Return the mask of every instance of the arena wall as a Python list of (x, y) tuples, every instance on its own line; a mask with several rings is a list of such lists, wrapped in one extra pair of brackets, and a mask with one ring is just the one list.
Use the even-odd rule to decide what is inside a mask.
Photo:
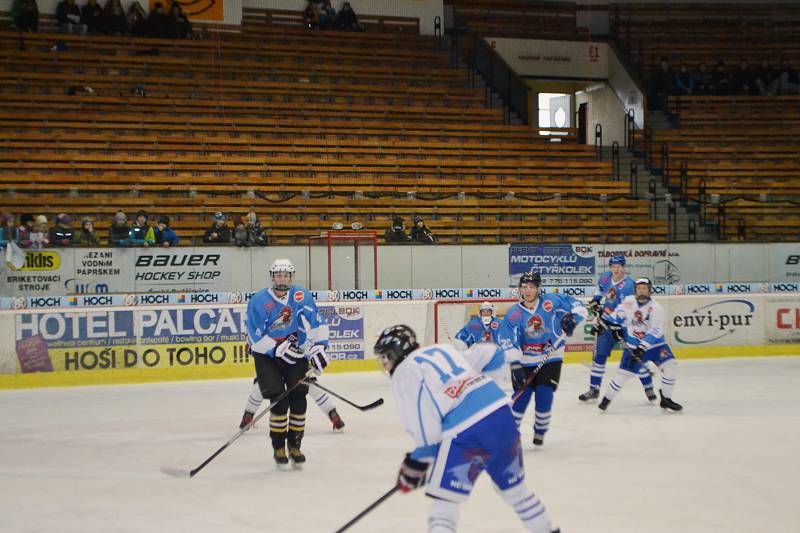
[[(252, 376), (252, 362), (245, 352), (243, 331), (245, 304), (241, 304), (140, 306), (93, 308), (25, 309), (0, 311), (0, 388), (128, 383), (193, 379), (214, 379)], [(679, 358), (800, 355), (800, 293), (781, 294), (727, 294), (708, 296), (659, 296), (668, 316), (667, 338)], [(432, 343), (435, 324), (433, 318), (434, 299), (433, 300), (328, 302), (319, 304), (320, 311), (331, 326), (331, 372), (376, 370), (371, 348), (381, 330), (392, 324), (406, 323), (416, 330), (421, 340)], [(577, 331), (569, 341), (566, 362), (589, 362), (593, 341), (587, 326)]]

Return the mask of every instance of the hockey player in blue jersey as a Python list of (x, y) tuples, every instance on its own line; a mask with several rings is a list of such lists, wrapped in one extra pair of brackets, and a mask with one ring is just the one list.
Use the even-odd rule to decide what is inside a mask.
[(373, 349), (379, 366), (391, 376), (393, 392), (402, 424), (414, 439), (415, 449), (405, 455), (398, 474), (397, 486), (404, 493), (428, 484), (427, 495), (433, 498), (428, 520), (428, 533), (455, 533), (459, 518), (459, 504), (468, 498), (479, 475), (485, 470), (491, 478), (495, 489), (506, 502), (513, 507), (528, 532), (551, 533), (550, 519), (543, 505), (525, 483), (522, 449), (518, 431), (509, 407), (509, 399), (487, 373), (504, 371), (505, 365), (504, 351), (492, 343), (478, 343), (464, 353), (449, 344), (437, 344), (420, 349), (414, 331), (403, 325), (397, 325), (382, 331)]
[(516, 398), (511, 408), (519, 427), (531, 397), (535, 395), (534, 445), (541, 446), (550, 423), (554, 394), (559, 382), (566, 338), (572, 335), (577, 325), (586, 319), (588, 313), (582, 304), (572, 297), (558, 294), (540, 294), (541, 276), (536, 271), (522, 274), (519, 285), (521, 300), (507, 311), (498, 337), (502, 348), (516, 352), (510, 359), (517, 359), (518, 363), (512, 363), (512, 382)]
[[(269, 269), (272, 286), (254, 294), (248, 304), (246, 321), (248, 342), (255, 366), (257, 379), (263, 398), (273, 401), (280, 394), (307, 378), (307, 374), (320, 375), (329, 362), (326, 352), (329, 333), (328, 326), (321, 318), (311, 294), (302, 287), (292, 284), (295, 270), (289, 259), (275, 259)], [(276, 464), (280, 469), (288, 464), (290, 458), (294, 467), (299, 467), (307, 460), (301, 451), (306, 416), (308, 384), (300, 383), (288, 396), (274, 407), (270, 414), (270, 436)]]
[[(610, 270), (601, 274), (590, 303), (591, 308), (598, 322), (603, 316), (613, 312), (626, 296), (632, 295), (634, 291), (633, 280), (623, 271), (626, 263), (624, 255), (613, 255), (608, 262)], [(589, 390), (579, 395), (579, 400), (586, 402), (597, 399), (604, 374), (607, 360), (617, 341), (609, 329), (597, 335), (590, 376)], [(653, 387), (652, 378), (643, 370), (639, 377), (649, 401), (657, 400)]]
[(454, 344), (458, 347), (467, 348), (478, 342), (490, 342), (497, 343), (497, 334), (500, 328), (501, 322), (496, 316), (496, 311), (495, 307), (492, 303), (485, 301), (479, 305), (479, 316), (471, 318), (468, 322), (462, 329), (458, 331), (454, 340)]
[(677, 412), (682, 410), (682, 406), (671, 399), (676, 379), (677, 369), (677, 362), (664, 337), (665, 312), (662, 306), (651, 297), (652, 287), (649, 278), (637, 278), (635, 284), (635, 295), (627, 296), (613, 312), (604, 316), (599, 326), (601, 331), (606, 329), (626, 343), (618, 372), (609, 385), (603, 398), (598, 407), (604, 411), (630, 377), (638, 375), (644, 371), (643, 366), (647, 366), (651, 372), (658, 368), (661, 372), (660, 406), (665, 410)]

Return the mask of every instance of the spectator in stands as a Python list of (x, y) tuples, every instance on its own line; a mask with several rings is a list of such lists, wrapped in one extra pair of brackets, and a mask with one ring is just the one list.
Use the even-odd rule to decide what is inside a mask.
[(704, 62), (699, 65), (698, 72), (694, 75), (696, 89), (695, 94), (706, 95), (714, 94), (714, 89), (711, 71), (710, 73), (705, 62)]
[(246, 228), (255, 246), (268, 246), (268, 238), (255, 212), (251, 211), (247, 214), (246, 221)]
[(55, 226), (50, 230), (49, 239), (51, 245), (57, 247), (63, 247), (72, 246), (74, 237), (73, 231), (71, 226), (72, 220), (68, 214), (62, 213), (57, 216), (55, 220)]
[(174, 230), (170, 226), (170, 218), (166, 215), (161, 215), (158, 220), (157, 226), (154, 232), (155, 242), (156, 246), (165, 247), (172, 247), (177, 246), (179, 242), (179, 238)]
[(88, 0), (88, 3), (81, 8), (81, 22), (86, 25), (88, 34), (108, 34), (108, 24), (103, 10), (96, 0)]
[(320, 25), (320, 20), (319, 7), (317, 3), (312, 0), (308, 0), (305, 8), (303, 12), (303, 16), (304, 24), (310, 29), (319, 29)]
[(187, 16), (180, 5), (176, 3), (173, 3), (169, 14), (170, 28), (170, 36), (175, 39), (193, 38), (194, 36), (193, 30)]
[[(3, 213), (0, 217), (0, 249), (4, 249), (8, 242), (16, 240), (16, 230), (14, 226), (14, 218), (12, 214), (8, 213)], [(0, 258), (0, 260), (4, 260), (4, 258)]]
[(682, 95), (691, 95), (695, 93), (695, 80), (693, 76), (689, 71), (686, 65), (682, 64), (675, 76), (675, 85), (677, 94)]
[(660, 60), (659, 67), (653, 74), (651, 78), (650, 87), (651, 96), (650, 103), (653, 109), (667, 110), (667, 96), (675, 94), (674, 77), (668, 58), (663, 55)]
[(34, 231), (34, 218), (32, 214), (27, 214), (27, 213), (20, 216), (20, 225), (17, 230), (16, 241), (20, 248), (30, 248), (32, 244), (31, 235)]
[(147, 222), (147, 215), (145, 211), (141, 210), (137, 212), (135, 221), (131, 226), (129, 235), (130, 245), (147, 247), (155, 245), (155, 238), (153, 229)]
[(238, 215), (234, 218), (234, 225), (233, 236), (234, 244), (241, 247), (248, 247), (253, 245), (250, 239), (250, 235), (247, 230), (245, 222), (242, 216)]
[(130, 33), (135, 36), (146, 36), (148, 32), (147, 15), (138, 1), (133, 1), (130, 6), (128, 13), (127, 23)]
[(232, 240), (231, 230), (227, 225), (227, 216), (221, 212), (217, 212), (215, 215), (215, 222), (205, 233), (203, 240), (205, 243), (214, 244), (230, 244)]
[(777, 92), (783, 95), (796, 94), (800, 94), (800, 81), (798, 78), (798, 73), (792, 68), (788, 59), (783, 59), (781, 63), (781, 69), (777, 81)]
[(335, 20), (334, 25), (335, 28), (345, 31), (364, 31), (364, 28), (359, 24), (357, 15), (356, 15), (349, 2), (345, 1), (343, 4)]
[(719, 60), (717, 64), (714, 72), (712, 76), (712, 82), (714, 89), (714, 94), (719, 95), (730, 95), (732, 91), (733, 85), (731, 77), (723, 60)]
[(319, 25), (320, 29), (329, 29), (333, 28), (336, 16), (335, 10), (331, 4), (330, 0), (324, 0), (321, 4), (318, 9), (319, 17)]
[(109, 228), (109, 246), (130, 246), (130, 229), (127, 223), (127, 217), (124, 212), (120, 211), (115, 214), (110, 227)]
[(34, 230), (30, 233), (31, 248), (43, 248), (50, 245), (49, 235), (48, 218), (44, 215), (36, 215), (34, 222)]
[(753, 73), (746, 60), (742, 60), (738, 68), (733, 76), (733, 95), (745, 95), (753, 93), (754, 89), (754, 78)]
[(75, 0), (63, 0), (57, 5), (56, 14), (56, 19), (59, 25), (59, 28), (62, 33), (75, 34), (86, 34), (88, 29), (86, 25), (81, 22), (81, 13), (80, 9), (77, 5)]
[(39, 12), (36, 0), (13, 0), (10, 14), (18, 29), (22, 31), (33, 32), (38, 32), (38, 26)]
[(431, 244), (435, 242), (436, 238), (431, 231), (425, 224), (421, 216), (416, 213), (413, 217), (413, 221), (414, 225), (411, 231), (411, 241), (418, 243)]
[[(768, 59), (763, 59), (756, 71), (753, 77), (754, 78), (753, 85), (756, 88), (754, 93), (763, 96), (772, 96), (774, 88), (777, 88), (779, 81), (779, 75), (771, 66)], [(778, 84), (773, 83), (778, 78)]]
[(94, 230), (93, 221), (90, 217), (83, 218), (80, 231), (74, 240), (74, 245), (82, 247), (96, 247), (100, 245), (99, 239)]
[(146, 21), (146, 35), (150, 37), (165, 39), (170, 37), (171, 32), (170, 28), (171, 24), (169, 17), (164, 12), (164, 7), (160, 2), (156, 2)]
[(405, 231), (404, 221), (402, 217), (394, 216), (392, 222), (392, 226), (385, 231), (385, 239), (387, 243), (405, 243), (409, 242), (409, 237)]
[(118, 35), (126, 35), (129, 31), (128, 19), (121, 4), (120, 0), (108, 0), (105, 5), (104, 12), (108, 26), (109, 32)]

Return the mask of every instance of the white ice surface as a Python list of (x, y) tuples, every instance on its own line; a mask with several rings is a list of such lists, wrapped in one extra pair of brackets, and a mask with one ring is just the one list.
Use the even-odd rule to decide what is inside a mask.
[[(0, 530), (7, 532), (332, 532), (389, 488), (411, 439), (400, 429), (387, 377), (378, 373), (326, 375), (320, 382), (360, 403), (384, 397), (387, 405), (363, 414), (337, 402), (347, 425), (343, 434), (333, 434), (325, 416), (312, 404), (303, 448), (309, 460), (303, 471), (276, 472), (267, 443), (265, 417), (257, 429), (238, 440), (193, 479), (173, 479), (159, 472), (160, 465), (190, 468), (198, 465), (235, 433), (251, 383), (247, 379), (0, 392)], [(581, 405), (575, 397), (587, 386), (588, 372), (582, 365), (565, 365), (544, 450), (531, 450), (531, 412), (523, 423), (527, 479), (564, 533), (605, 532), (800, 532), (800, 357), (682, 361), (674, 398), (685, 405), (685, 413), (671, 416), (646, 403), (640, 384), (631, 381), (603, 416), (595, 405)], [(428, 500), (420, 493), (396, 494), (349, 531), (403, 533), (424, 531)], [(461, 532), (523, 531), (516, 518), (482, 476), (472, 497), (461, 508)]]

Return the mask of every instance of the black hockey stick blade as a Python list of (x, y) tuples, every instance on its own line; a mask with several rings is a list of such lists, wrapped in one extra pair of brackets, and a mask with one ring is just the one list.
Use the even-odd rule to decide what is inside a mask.
[(347, 399), (315, 381), (310, 382), (322, 390), (346, 403), (351, 406), (362, 411), (365, 411), (373, 409), (383, 405), (384, 401), (382, 397), (368, 404), (364, 405), (359, 405)]
[(400, 489), (396, 484), (392, 489), (387, 492), (348, 522), (343, 526), (335, 531), (334, 533), (341, 533), (345, 531), (381, 504)]

